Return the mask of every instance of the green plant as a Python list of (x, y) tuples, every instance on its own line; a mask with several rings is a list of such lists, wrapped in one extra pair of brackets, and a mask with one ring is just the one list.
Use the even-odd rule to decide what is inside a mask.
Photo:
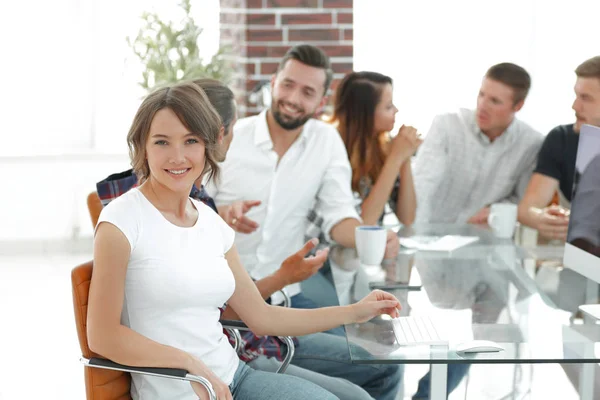
[(231, 69), (224, 57), (225, 49), (221, 48), (211, 59), (209, 63), (204, 63), (199, 53), (198, 39), (203, 30), (195, 22), (191, 14), (191, 0), (181, 0), (179, 7), (184, 11), (184, 17), (179, 25), (171, 21), (164, 21), (155, 13), (144, 12), (141, 17), (143, 24), (134, 40), (129, 37), (126, 38), (128, 44), (145, 67), (142, 73), (142, 79), (139, 83), (145, 90), (149, 91), (158, 86), (183, 80), (189, 80), (203, 77), (217, 79), (226, 83), (230, 78)]

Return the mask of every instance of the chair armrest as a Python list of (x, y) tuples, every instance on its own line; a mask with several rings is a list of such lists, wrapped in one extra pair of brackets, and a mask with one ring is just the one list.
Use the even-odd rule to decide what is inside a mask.
[(189, 372), (183, 369), (169, 368), (143, 367), (137, 367), (122, 365), (104, 358), (93, 358), (89, 359), (82, 358), (81, 360), (83, 364), (91, 367), (95, 367), (105, 369), (113, 369), (128, 372), (141, 373), (155, 375), (167, 375), (174, 378), (184, 378)]
[(229, 334), (234, 340), (234, 349), (238, 355), (241, 349), (242, 341), (239, 331), (240, 330), (250, 331), (246, 324), (242, 321), (238, 320), (227, 320), (221, 319), (220, 322), (223, 327)]
[(422, 289), (422, 285), (410, 285), (405, 283), (385, 282), (370, 282), (368, 287), (372, 290), (378, 289), (381, 290), (396, 290), (415, 291), (419, 291)]
[(295, 351), (295, 345), (291, 336), (279, 336), (280, 339), (285, 342), (287, 347), (287, 351), (286, 355), (283, 360), (281, 365), (276, 372), (283, 374), (287, 369), (294, 355)]
[(203, 385), (209, 394), (209, 400), (217, 400), (216, 395), (211, 384), (206, 378), (199, 376), (189, 374), (186, 370), (182, 369), (170, 368), (142, 367), (138, 367), (128, 366), (116, 363), (107, 359), (97, 358), (86, 359), (85, 357), (80, 358), (81, 363), (88, 367), (113, 370), (129, 373), (135, 373), (145, 375), (154, 376), (172, 379), (176, 379), (199, 383), (199, 384)]
[(281, 306), (289, 308), (291, 307), (291, 299), (286, 290), (282, 289), (277, 292), (280, 292), (282, 295), (284, 300)]
[(235, 352), (239, 355), (241, 349), (242, 343), (242, 339), (240, 334), (238, 330), (233, 328), (225, 327), (224, 325), (224, 328), (227, 332), (232, 339), (233, 337), (234, 343), (234, 345), (233, 345)]
[[(277, 337), (286, 344), (287, 350), (286, 356), (284, 358), (281, 365), (275, 373), (284, 373), (290, 364), (295, 352), (295, 346), (293, 340), (291, 336), (279, 336)], [(223, 327), (228, 330), (228, 331), (232, 329), (238, 330), (251, 331), (248, 327), (243, 321), (235, 320), (220, 320)], [(238, 339), (241, 343), (241, 338), (236, 338), (234, 333), (234, 338), (236, 342), (235, 349), (238, 350)]]
[(221, 319), (220, 321), (221, 325), (225, 328), (243, 330), (248, 331), (250, 330), (248, 326), (242, 321), (238, 320), (229, 320)]

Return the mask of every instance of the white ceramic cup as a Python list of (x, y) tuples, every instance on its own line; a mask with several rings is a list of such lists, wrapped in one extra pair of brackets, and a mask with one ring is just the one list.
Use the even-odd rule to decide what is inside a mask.
[(488, 223), (497, 237), (504, 238), (512, 238), (515, 230), (517, 219), (517, 205), (510, 203), (496, 203), (491, 205), (490, 212), (488, 219)]
[(361, 264), (371, 266), (379, 266), (382, 262), (385, 252), (387, 237), (387, 231), (383, 227), (377, 226), (358, 226), (355, 230), (355, 240), (356, 248)]

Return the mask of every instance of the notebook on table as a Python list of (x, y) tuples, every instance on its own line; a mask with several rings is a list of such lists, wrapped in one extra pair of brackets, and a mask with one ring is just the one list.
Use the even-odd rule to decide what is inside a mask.
[(459, 248), (479, 240), (479, 238), (475, 236), (447, 235), (443, 236), (413, 236), (399, 239), (402, 247), (424, 251), (438, 251), (442, 252), (452, 251)]

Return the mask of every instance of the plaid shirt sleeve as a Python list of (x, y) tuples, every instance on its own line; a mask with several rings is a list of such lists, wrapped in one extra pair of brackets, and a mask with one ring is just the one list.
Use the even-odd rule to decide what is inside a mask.
[(105, 206), (115, 199), (138, 185), (138, 180), (132, 169), (118, 173), (112, 174), (105, 179), (96, 184), (97, 192), (103, 206)]
[(218, 213), (218, 211), (216, 205), (214, 201), (205, 190), (204, 186), (201, 186), (199, 189), (194, 185), (191, 190), (190, 197), (202, 202), (206, 205), (210, 207), (214, 211)]
[[(249, 362), (261, 356), (265, 356), (269, 358), (274, 357), (281, 362), (287, 353), (287, 347), (282, 340), (277, 337), (271, 336), (264, 336), (260, 337), (255, 335), (250, 331), (246, 331), (241, 334), (242, 344), (240, 352), (238, 356), (243, 362)], [(299, 345), (297, 338), (293, 337), (294, 346), (298, 347)], [(231, 343), (232, 338), (229, 338)]]

